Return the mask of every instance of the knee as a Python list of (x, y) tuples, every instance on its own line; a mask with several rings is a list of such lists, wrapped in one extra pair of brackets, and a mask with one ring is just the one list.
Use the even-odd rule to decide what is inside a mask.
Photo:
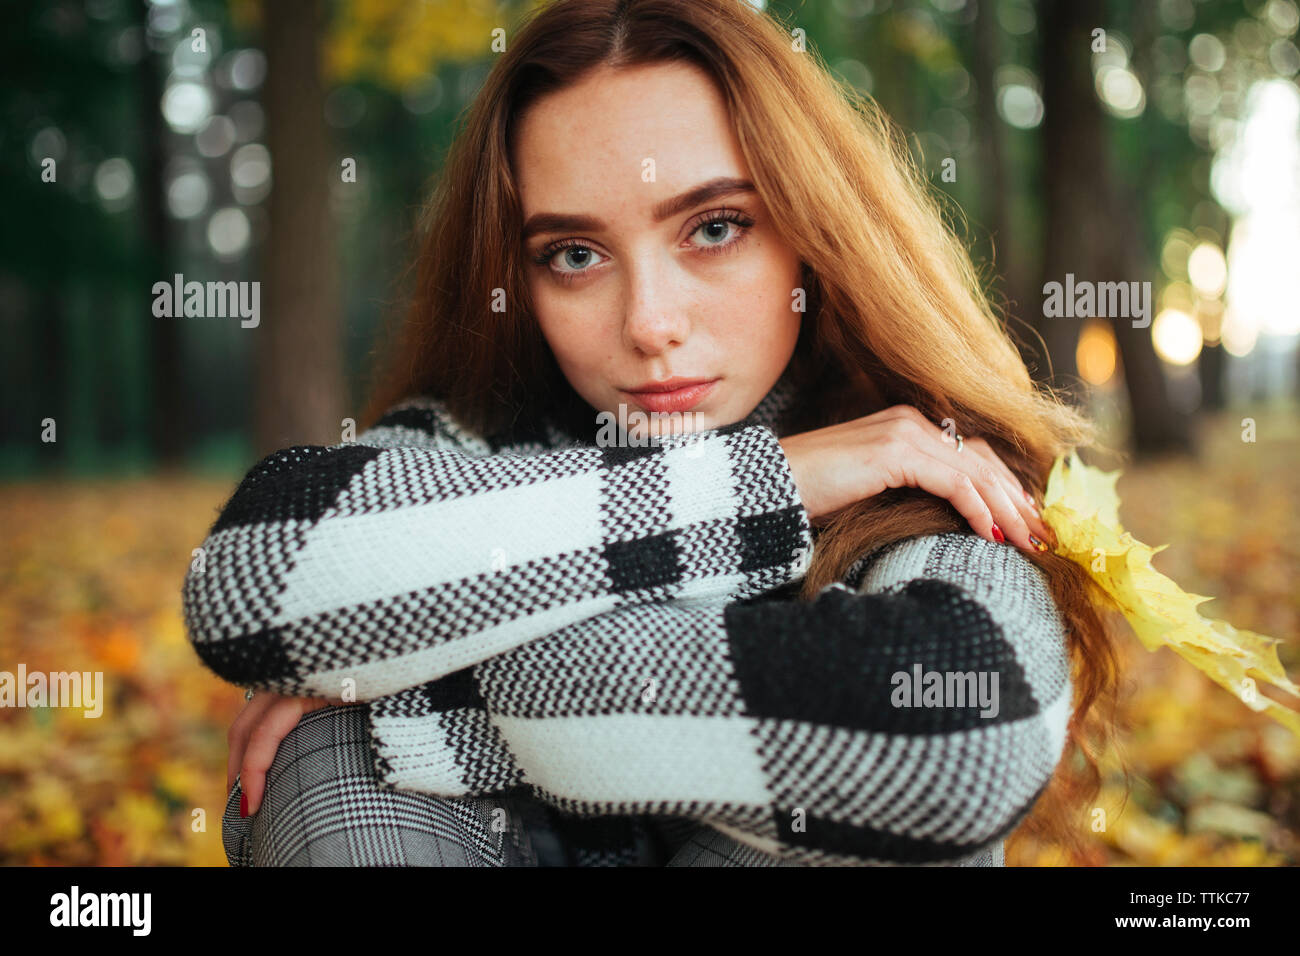
[(363, 704), (323, 708), (305, 715), (284, 738), (267, 773), (265, 791), (257, 812), (233, 829), (236, 855), (255, 866), (313, 865), (313, 856), (333, 856), (313, 844), (332, 845), (334, 835), (346, 826), (344, 807), (357, 792), (377, 786), (369, 746), (369, 733)]

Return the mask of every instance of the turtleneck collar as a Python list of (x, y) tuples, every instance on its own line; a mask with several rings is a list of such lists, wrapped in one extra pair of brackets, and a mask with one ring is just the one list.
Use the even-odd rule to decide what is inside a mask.
[(780, 427), (782, 418), (794, 404), (798, 391), (792, 364), (787, 366), (777, 381), (744, 420), (748, 424), (766, 425), (780, 436), (782, 433)]

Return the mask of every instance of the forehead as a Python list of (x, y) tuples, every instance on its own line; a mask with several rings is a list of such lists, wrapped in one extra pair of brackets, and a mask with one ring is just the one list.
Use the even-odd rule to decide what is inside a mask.
[[(661, 63), (614, 69), (603, 66), (574, 84), (538, 100), (521, 117), (511, 159), (525, 217), (535, 212), (596, 212), (614, 205), (647, 210), (660, 198), (717, 176), (749, 176), (723, 98), (706, 72), (688, 63)], [(653, 160), (654, 181), (644, 172)]]

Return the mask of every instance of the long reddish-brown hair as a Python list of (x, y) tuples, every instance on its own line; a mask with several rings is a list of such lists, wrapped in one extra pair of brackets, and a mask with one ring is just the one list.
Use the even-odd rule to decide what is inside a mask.
[[(950, 418), (958, 434), (982, 437), (1039, 500), (1056, 455), (1097, 441), (1094, 423), (1033, 381), (1005, 325), (984, 294), (971, 258), (896, 128), (871, 99), (836, 83), (818, 58), (771, 17), (742, 0), (558, 0), (533, 11), (488, 75), (450, 149), (422, 221), (409, 311), (381, 358), (362, 426), (372, 425), (393, 403), (415, 394), (437, 395), (460, 421), (483, 434), (501, 433), (528, 421), (540, 408), (578, 410), (582, 402), (567, 384), (533, 318), (523, 258), (521, 207), (509, 158), (519, 116), (536, 99), (574, 82), (595, 67), (686, 61), (706, 70), (723, 95), (755, 186), (775, 227), (802, 259), (807, 308), (791, 368), (805, 398), (783, 425), (787, 434), (853, 419), (894, 404), (912, 404), (936, 424)], [(1112, 730), (1118, 668), (1102, 596), (1080, 565), (1047, 552), (1026, 554), (1045, 573), (1069, 633), (1075, 696), (1066, 757), (1024, 826), (1076, 850), (1082, 848), (1080, 808), (1100, 790), (1097, 754)], [(971, 529), (949, 502), (913, 489), (897, 489), (860, 502), (822, 521), (801, 597), (810, 599), (873, 548), (916, 535)]]

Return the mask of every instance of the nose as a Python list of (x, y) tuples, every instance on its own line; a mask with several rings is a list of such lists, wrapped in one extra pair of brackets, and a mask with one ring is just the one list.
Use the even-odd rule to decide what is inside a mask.
[(658, 355), (684, 342), (690, 331), (690, 320), (683, 302), (675, 290), (680, 288), (673, 277), (650, 262), (632, 270), (628, 299), (623, 326), (624, 338), (629, 347), (647, 356)]

